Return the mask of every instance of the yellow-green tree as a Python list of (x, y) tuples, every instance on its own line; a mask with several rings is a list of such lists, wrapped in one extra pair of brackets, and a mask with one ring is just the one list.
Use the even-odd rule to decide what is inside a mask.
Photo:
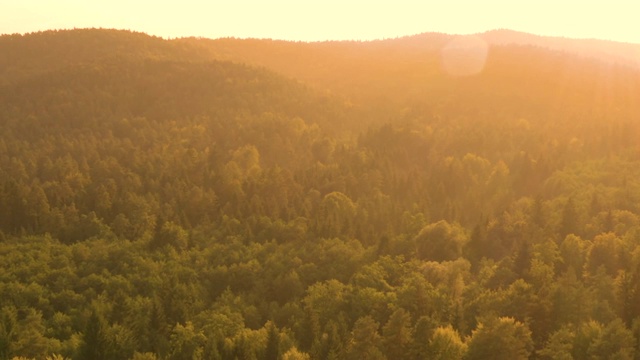
[(528, 359), (533, 349), (533, 343), (530, 331), (526, 325), (511, 318), (505, 317), (490, 317), (479, 323), (476, 329), (473, 331), (468, 343), (468, 351), (465, 359), (471, 360), (482, 359), (498, 359), (523, 360)]

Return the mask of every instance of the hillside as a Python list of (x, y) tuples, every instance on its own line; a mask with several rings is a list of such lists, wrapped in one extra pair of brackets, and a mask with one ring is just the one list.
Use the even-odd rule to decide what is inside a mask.
[[(428, 33), (408, 37), (368, 42), (334, 42), (304, 43), (251, 39), (180, 39), (175, 41), (197, 47), (213, 58), (262, 66), (312, 85), (346, 96), (356, 102), (382, 101), (399, 103), (403, 105), (427, 101), (431, 98), (451, 89), (452, 83), (450, 77), (443, 69), (441, 51), (457, 37), (451, 35)], [(640, 45), (624, 44), (609, 42), (550, 38), (505, 31), (496, 31), (478, 35), (489, 48), (486, 67), (493, 72), (479, 75), (490, 81), (498, 79), (511, 82), (508, 90), (520, 96), (540, 97), (540, 88), (518, 87), (518, 81), (539, 83), (545, 81), (541, 86), (578, 86), (575, 81), (583, 81), (584, 74), (610, 72), (612, 67), (622, 77), (626, 77), (626, 72), (635, 70), (617, 68), (637, 60)], [(593, 88), (610, 87), (604, 82), (613, 80), (599, 77), (600, 84), (594, 84)], [(565, 77), (570, 77), (565, 84), (554, 84), (547, 81), (560, 80)], [(519, 71), (515, 77), (512, 71)]]
[(640, 44), (624, 43), (593, 39), (576, 39), (557, 37), (547, 37), (507, 30), (493, 30), (479, 35), (490, 44), (495, 45), (506, 45), (510, 44), (527, 45), (531, 45), (578, 55), (584, 57), (597, 59), (605, 62), (634, 67), (640, 67)]
[[(640, 69), (528, 43), (459, 45), (451, 35), (432, 34), (370, 42), (294, 43), (268, 40), (194, 39), (165, 40), (127, 31), (89, 29), (0, 36), (0, 259), (0, 360), (21, 356), (36, 359), (55, 354), (74, 359), (417, 359), (448, 356), (453, 359), (520, 358), (635, 358), (640, 352), (640, 129)], [(476, 70), (476, 56), (487, 57)]]

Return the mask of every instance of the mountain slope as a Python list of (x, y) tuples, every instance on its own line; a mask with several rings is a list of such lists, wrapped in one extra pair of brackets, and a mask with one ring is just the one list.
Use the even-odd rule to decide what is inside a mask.
[[(550, 109), (573, 107), (587, 111), (606, 112), (613, 108), (637, 110), (636, 101), (625, 93), (617, 95), (617, 91), (633, 93), (637, 90), (638, 70), (574, 54), (571, 50), (558, 51), (558, 46), (543, 46), (527, 40), (513, 41), (497, 36), (501, 33), (489, 33), (480, 36), (488, 40), (488, 53), (483, 71), (469, 78), (454, 78), (446, 73), (443, 63), (443, 50), (457, 38), (442, 34), (425, 34), (402, 38), (360, 43), (352, 42), (298, 43), (267, 40), (220, 39), (216, 40), (196, 39), (175, 40), (206, 50), (211, 57), (265, 67), (312, 85), (347, 97), (357, 105), (377, 103), (377, 111), (387, 118), (391, 116), (388, 107), (401, 108), (427, 104), (431, 107), (454, 107), (475, 97), (490, 96), (482, 102), (490, 108), (482, 111), (492, 111), (506, 102), (529, 103), (534, 107)], [(552, 43), (551, 39), (541, 38), (540, 43)], [(567, 41), (560, 44), (581, 44), (577, 41)], [(503, 96), (499, 101), (494, 95)]]
[(80, 124), (97, 120), (139, 117), (146, 117), (153, 120), (166, 120), (200, 116), (221, 116), (244, 112), (255, 114), (269, 112), (306, 119), (310, 123), (321, 123), (329, 128), (346, 122), (335, 114), (344, 112), (339, 102), (309, 89), (303, 85), (266, 70), (214, 60), (198, 54), (197, 49), (142, 34), (123, 31), (87, 29), (81, 30), (40, 33), (22, 36), (0, 36), (1, 72), (0, 93), (3, 99), (0, 108), (4, 121), (15, 121), (27, 115), (37, 117), (49, 125), (68, 123)]
[[(633, 45), (540, 37), (507, 31), (495, 31), (479, 35), (488, 42), (488, 55), (482, 72), (469, 78), (455, 78), (446, 73), (443, 61), (443, 51), (456, 37), (443, 34), (425, 34), (402, 38), (368, 42), (344, 42), (300, 43), (268, 40), (208, 39), (179, 39), (168, 41), (140, 34), (107, 30), (88, 29), (84, 30), (39, 33), (28, 36), (13, 35), (0, 37), (0, 82), (14, 82), (44, 73), (72, 68), (77, 65), (89, 70), (93, 64), (103, 67), (122, 62), (163, 61), (193, 64), (215, 60), (232, 62), (265, 68), (323, 91), (327, 90), (352, 102), (362, 115), (377, 123), (388, 121), (400, 109), (417, 107), (429, 112), (457, 111), (460, 103), (467, 103), (470, 98), (483, 98), (473, 111), (505, 111), (504, 103), (516, 103), (521, 106), (546, 110), (566, 109), (572, 112), (593, 112), (612, 117), (611, 109), (622, 109), (625, 117), (636, 115), (638, 106), (633, 96), (637, 88), (637, 70), (615, 64), (616, 59), (632, 59)], [(526, 112), (513, 112), (508, 116), (523, 116)], [(610, 62), (598, 61), (606, 57)], [(607, 53), (606, 48), (617, 49)]]

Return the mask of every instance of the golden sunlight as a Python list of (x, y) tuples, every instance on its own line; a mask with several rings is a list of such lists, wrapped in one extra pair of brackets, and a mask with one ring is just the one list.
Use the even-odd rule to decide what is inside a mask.
[(95, 27), (135, 30), (167, 38), (192, 36), (214, 38), (224, 37), (259, 38), (306, 41), (341, 40), (369, 40), (404, 36), (427, 32), (437, 32), (455, 34), (474, 34), (502, 28), (549, 36), (562, 36), (574, 38), (593, 38), (626, 42), (640, 43), (640, 33), (637, 26), (637, 4), (627, 0), (612, 0), (605, 2), (568, 0), (564, 1), (547, 0), (510, 2), (502, 0), (489, 0), (481, 2), (466, 0), (453, 0), (445, 2), (421, 2), (410, 0), (364, 2), (360, 0), (339, 1), (335, 0), (301, 2), (288, 0), (276, 0), (268, 2), (251, 0), (221, 1), (184, 0), (180, 2), (165, 2), (114, 0), (107, 3), (76, 0), (24, 0), (18, 1), (0, 0), (0, 33), (24, 33), (44, 30)]

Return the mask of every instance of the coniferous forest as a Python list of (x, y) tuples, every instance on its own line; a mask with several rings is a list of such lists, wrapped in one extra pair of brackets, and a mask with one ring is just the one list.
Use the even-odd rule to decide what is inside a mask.
[(0, 359), (297, 359), (640, 359), (640, 65), (538, 46), (489, 42), (486, 62), (478, 73), (462, 76), (448, 73), (442, 63), (443, 53), (454, 51), (464, 66), (466, 50), (446, 47), (455, 37), (436, 33), (381, 41), (303, 43), (263, 40), (185, 38), (168, 40), (130, 31), (80, 29), (0, 36)]

